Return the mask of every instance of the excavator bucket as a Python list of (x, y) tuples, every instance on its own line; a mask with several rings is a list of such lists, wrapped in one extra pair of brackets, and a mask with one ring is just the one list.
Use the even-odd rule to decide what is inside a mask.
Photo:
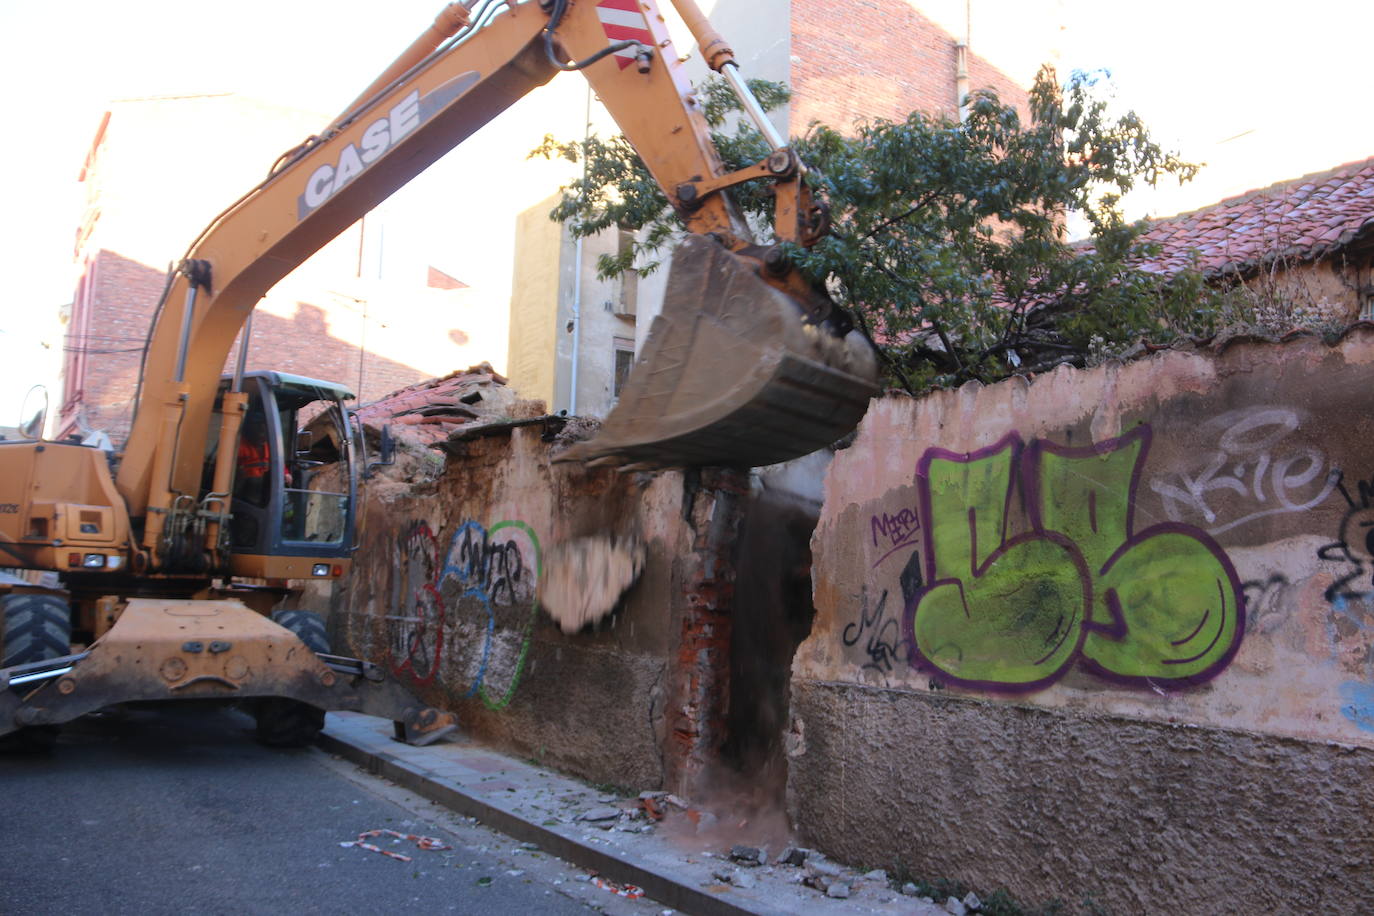
[(636, 363), (615, 407), (596, 436), (567, 450), (556, 460), (659, 467), (699, 465), (758, 467), (792, 459), (829, 445), (855, 428), (878, 389), (876, 360), (869, 344), (854, 331), (840, 338), (821, 325), (807, 322), (799, 303), (758, 276), (756, 268), (706, 236), (688, 236), (674, 254), (661, 314), (653, 320), (640, 361)]

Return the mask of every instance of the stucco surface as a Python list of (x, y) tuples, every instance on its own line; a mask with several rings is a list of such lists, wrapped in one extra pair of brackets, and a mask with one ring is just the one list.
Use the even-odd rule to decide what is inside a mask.
[(890, 397), (874, 403), (851, 447), (838, 453), (828, 473), (820, 522), (813, 538), (815, 624), (793, 660), (793, 755), (789, 761), (789, 798), (796, 827), (827, 852), (880, 866), (900, 857), (924, 874), (961, 878), (984, 888), (1005, 884), (1020, 896), (1113, 901), (1121, 912), (1282, 912), (1319, 900), (1358, 913), (1374, 909), (1374, 779), (1374, 459), (1374, 416), (1368, 409), (1374, 330), (1359, 326), (1333, 346), (1312, 336), (1283, 342), (1235, 341), (1218, 351), (1164, 352), (1140, 361), (942, 392), (920, 400)]
[(843, 684), (793, 681), (792, 709), (802, 732), (793, 732), (789, 802), (803, 841), (849, 861), (875, 867), (907, 866), (920, 876), (959, 879), (985, 890), (1003, 885), (1021, 900), (1039, 904), (1058, 899), (1080, 913), (1088, 900), (1112, 914), (1365, 913), (1374, 908), (1374, 750), (1220, 730), (1046, 711), (1034, 708)]
[[(669, 663), (678, 640), (680, 603), (668, 599), (676, 581), (676, 559), (690, 546), (692, 531), (682, 511), (684, 482), (681, 474), (635, 475), (549, 464), (552, 447), (534, 426), (467, 442), (458, 456), (413, 461), (392, 480), (375, 479), (363, 490), (366, 507), (353, 573), (332, 598), (329, 624), (337, 648), (381, 664), (428, 702), (456, 712), (464, 729), (496, 746), (596, 781), (643, 787), (659, 786), (664, 780), (664, 715)], [(637, 538), (646, 545), (646, 568), (612, 615), (592, 626), (568, 635), (538, 606), (539, 572), (544, 554), (552, 545), (596, 532)]]
[[(1374, 462), (1368, 454), (1374, 419), (1366, 407), (1374, 333), (1360, 328), (1334, 348), (1316, 339), (1235, 343), (1221, 354), (1170, 352), (1124, 366), (1056, 371), (1029, 384), (1019, 379), (988, 387), (973, 385), (920, 400), (890, 398), (874, 403), (853, 447), (838, 454), (827, 479), (825, 503), (814, 543), (817, 621), (793, 666), (798, 677), (900, 687), (1025, 700), (1044, 707), (1086, 710), (1374, 746)], [(939, 579), (975, 620), (985, 592), (990, 606), (1058, 609), (1072, 632), (1047, 660), (1016, 631), (1054, 646), (1055, 618), (996, 621), (963, 637), (935, 585)], [(961, 646), (931, 645), (936, 634)]]

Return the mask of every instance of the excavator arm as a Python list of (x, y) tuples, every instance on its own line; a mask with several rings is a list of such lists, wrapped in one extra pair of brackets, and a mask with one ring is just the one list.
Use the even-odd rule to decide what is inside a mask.
[[(668, 298), (618, 406), (598, 437), (568, 453), (573, 458), (654, 465), (774, 463), (824, 446), (854, 427), (876, 388), (875, 361), (824, 296), (810, 289), (771, 248), (756, 246), (743, 219), (722, 191), (737, 182), (765, 178), (776, 183), (776, 238), (808, 245), (822, 229), (823, 213), (811, 200), (795, 155), (775, 138), (775, 153), (754, 167), (726, 174), (653, 0), (524, 0), (491, 16), (492, 0), (469, 0), (449, 5), (430, 28), (329, 127), (280, 159), (268, 177), (218, 216), (190, 246), (162, 297), (145, 362), (137, 412), (115, 481), (132, 518), (144, 520), (136, 567), (148, 571), (170, 568), (163, 528), (198, 494), (218, 379), (234, 340), (258, 301), (275, 283), (380, 202), (529, 91), (566, 69), (581, 69), (694, 237), (670, 272)], [(689, 0), (673, 0), (702, 42), (704, 57), (738, 83), (730, 52)], [(235, 441), (245, 398), (233, 392), (223, 399), (221, 441)], [(223, 490), (232, 473), (230, 449), (220, 449), (214, 489)], [(213, 527), (205, 549), (218, 550)]]

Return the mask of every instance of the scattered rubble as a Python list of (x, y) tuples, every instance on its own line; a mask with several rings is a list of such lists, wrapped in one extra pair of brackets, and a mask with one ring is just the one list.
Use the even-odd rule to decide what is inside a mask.
[(767, 853), (765, 849), (741, 845), (734, 845), (730, 851), (729, 858), (747, 867), (759, 867), (767, 864)]

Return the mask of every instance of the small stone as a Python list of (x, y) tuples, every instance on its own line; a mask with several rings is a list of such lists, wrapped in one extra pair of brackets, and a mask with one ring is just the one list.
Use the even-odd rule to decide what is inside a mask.
[(966, 916), (968, 910), (963, 903), (957, 898), (949, 896), (943, 905), (944, 909), (953, 916)]
[(919, 895), (919, 889), (914, 883), (908, 882), (901, 887), (901, 892), (904, 896), (915, 897)]
[(753, 888), (757, 886), (757, 880), (753, 875), (746, 872), (736, 870), (731, 878), (731, 883), (738, 887), (745, 889)]
[(976, 911), (981, 909), (982, 903), (980, 899), (974, 892), (970, 891), (963, 899), (963, 903), (969, 911)]
[(639, 794), (638, 798), (641, 800), (646, 800), (657, 801), (665, 799), (667, 796), (667, 792), (645, 791)]
[(838, 864), (830, 861), (823, 856), (813, 855), (807, 859), (805, 867), (808, 874), (829, 877), (838, 877), (844, 869)]
[(591, 879), (589, 875), (583, 874), (578, 874), (573, 877), (580, 882), (589, 882)]
[(716, 880), (723, 883), (731, 883), (732, 876), (735, 872), (731, 869), (725, 868), (719, 868), (712, 871), (712, 877)]
[(591, 808), (580, 816), (580, 820), (591, 822), (604, 821), (609, 820), (618, 819), (621, 813), (620, 809), (610, 806)]
[(766, 861), (766, 856), (759, 848), (741, 845), (734, 845), (730, 851), (729, 858), (748, 867), (757, 867)]
[(826, 896), (832, 898), (845, 899), (850, 896), (850, 889), (849, 885), (839, 882), (835, 882), (830, 884), (826, 891)]
[(805, 848), (789, 846), (785, 848), (777, 860), (779, 863), (799, 867), (804, 865), (811, 851)]
[(888, 876), (885, 870), (879, 869), (875, 869), (864, 874), (863, 879), (867, 881), (871, 881), (886, 885), (888, 882)]

